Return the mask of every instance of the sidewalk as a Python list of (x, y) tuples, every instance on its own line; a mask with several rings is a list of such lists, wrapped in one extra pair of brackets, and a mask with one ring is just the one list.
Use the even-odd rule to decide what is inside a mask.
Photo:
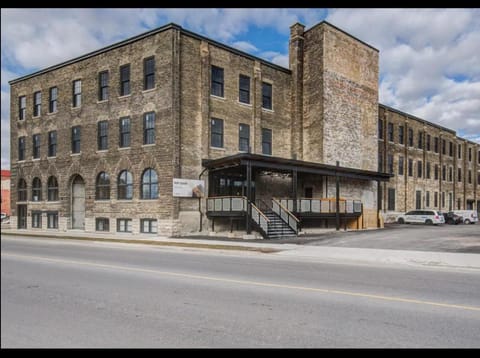
[(324, 246), (306, 246), (299, 244), (287, 243), (265, 240), (265, 242), (251, 242), (244, 240), (216, 237), (203, 239), (194, 237), (176, 238), (157, 236), (144, 236), (140, 237), (127, 234), (109, 234), (90, 233), (70, 231), (66, 232), (37, 232), (29, 230), (22, 230), (2, 229), (2, 235), (6, 235), (30, 237), (41, 237), (110, 242), (198, 248), (203, 249), (231, 250), (250, 251), (269, 254), (283, 258), (321, 262), (336, 263), (390, 264), (416, 266), (435, 268), (455, 268), (480, 270), (480, 254), (399, 250)]

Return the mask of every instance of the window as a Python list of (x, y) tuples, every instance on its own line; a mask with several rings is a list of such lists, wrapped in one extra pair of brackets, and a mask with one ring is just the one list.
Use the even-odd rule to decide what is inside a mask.
[(33, 116), (36, 117), (41, 115), (41, 91), (38, 91), (34, 93), (34, 101), (33, 112)]
[(240, 75), (239, 78), (239, 102), (249, 104), (250, 102), (250, 77), (242, 75)]
[(399, 143), (403, 145), (404, 143), (404, 126), (399, 126)]
[(249, 145), (250, 129), (249, 125), (243, 124), (241, 124), (243, 123), (239, 124), (239, 151), (248, 152), (249, 152)]
[(100, 172), (97, 176), (96, 183), (95, 200), (106, 200), (110, 199), (110, 181), (109, 176), (108, 174), (104, 172)]
[(47, 228), (52, 229), (58, 229), (58, 212), (47, 212)]
[(384, 138), (383, 135), (383, 120), (381, 119), (379, 119), (378, 124), (378, 137), (379, 139), (383, 139)]
[(81, 80), (76, 80), (74, 81), (73, 82), (73, 107), (77, 107), (81, 106), (81, 92), (82, 90), (81, 85)]
[(434, 151), (435, 153), (439, 153), (439, 139), (438, 137), (434, 137)]
[(471, 184), (472, 184), (472, 172), (470, 169), (468, 172), (468, 183)]
[(130, 95), (130, 64), (127, 64), (120, 67), (120, 96)]
[(417, 177), (420, 178), (422, 177), (422, 161), (418, 161), (417, 164)]
[(434, 192), (434, 207), (438, 207), (438, 192)]
[(211, 69), (211, 94), (215, 96), (222, 97), (224, 97), (224, 69), (219, 67), (213, 66), (212, 64)]
[(458, 151), (458, 159), (461, 159), (461, 152), (462, 148), (461, 144), (458, 144), (457, 153)]
[(132, 220), (130, 219), (117, 219), (117, 231), (120, 232), (132, 232), (132, 223), (131, 225)]
[(404, 173), (404, 158), (403, 156), (399, 156), (398, 169), (398, 173), (399, 175), (403, 175)]
[(155, 219), (141, 219), (140, 222), (140, 228), (142, 233), (156, 233), (158, 232), (157, 225), (157, 220)]
[(461, 198), (458, 198), (457, 201), (457, 210), (460, 210), (461, 208)]
[(457, 168), (458, 180), (458, 182), (461, 182), (462, 180), (461, 168)]
[(42, 216), (41, 211), (32, 211), (32, 228), (41, 228), (42, 220)]
[(395, 209), (395, 189), (393, 188), (388, 188), (388, 209), (386, 210), (394, 211)]
[(438, 180), (439, 176), (439, 167), (436, 163), (435, 165), (434, 170), (434, 179), (437, 180)]
[(58, 92), (58, 88), (56, 87), (51, 87), (49, 90), (49, 113), (52, 113), (57, 112), (57, 106)]
[(394, 170), (393, 155), (389, 154), (387, 157), (387, 167), (388, 173), (393, 174)]
[(430, 162), (427, 162), (426, 165), (426, 177), (427, 179), (431, 179), (431, 166)]
[(409, 176), (413, 176), (413, 161), (412, 159), (408, 159), (408, 174)]
[(449, 142), (449, 156), (452, 157), (453, 157), (454, 153), (453, 155), (453, 143), (451, 142)]
[(427, 208), (430, 207), (430, 192), (428, 191), (426, 191), (426, 206)]
[(144, 139), (143, 144), (154, 144), (155, 142), (155, 112), (144, 113)]
[(120, 141), (119, 146), (123, 148), (124, 147), (130, 147), (130, 134), (131, 130), (130, 123), (130, 118), (128, 117), (124, 117), (119, 119), (119, 127), (120, 131), (119, 140)]
[(41, 196), (41, 180), (37, 177), (36, 176), (33, 180), (32, 185), (32, 201), (41, 201), (42, 197)]
[(413, 145), (414, 140), (413, 136), (414, 137), (413, 133), (413, 129), (409, 128), (408, 131), (408, 144), (411, 148)]
[(81, 130), (80, 126), (74, 126), (76, 127), (72, 127), (71, 134), (71, 149), (72, 153), (80, 153), (81, 147)]
[(441, 197), (442, 204), (442, 208), (446, 207), (445, 206), (445, 192), (440, 193), (442, 194)]
[(427, 134), (426, 139), (426, 150), (429, 151), (431, 150), (431, 135)]
[(25, 137), (19, 137), (18, 142), (18, 161), (25, 160)]
[(442, 142), (442, 154), (445, 155), (446, 153), (446, 140), (443, 139)]
[(144, 59), (144, 90), (153, 89), (155, 86), (155, 59), (153, 56), (148, 58)]
[(108, 148), (108, 121), (101, 121), (97, 123), (97, 142), (98, 150), (107, 150)]
[(451, 191), (449, 194), (449, 210), (450, 212), (453, 208), (453, 196)]
[(449, 167), (449, 181), (452, 182), (453, 180), (453, 168), (451, 167)]
[(420, 130), (418, 133), (418, 147), (419, 149), (423, 149), (423, 134)]
[(48, 157), (54, 157), (56, 156), (57, 148), (57, 132), (55, 131), (52, 131), (48, 132)]
[(471, 162), (472, 160), (472, 148), (468, 148), (468, 161)]
[(271, 155), (272, 155), (272, 130), (270, 129), (262, 128), (262, 154)]
[(223, 140), (223, 120), (215, 118), (211, 118), (211, 147), (223, 148), (224, 145)]
[(99, 73), (98, 82), (99, 80), (99, 87), (98, 100), (101, 101), (108, 100), (109, 90), (109, 72), (107, 71), (103, 71)]
[(394, 127), (393, 123), (388, 123), (388, 139), (390, 142), (394, 142)]
[(156, 171), (153, 169), (149, 168), (144, 171), (142, 176), (141, 199), (154, 199), (158, 198), (158, 179)]
[(26, 96), (20, 96), (19, 99), (19, 120), (24, 120), (26, 116)]
[(442, 180), (445, 181), (446, 181), (446, 167), (444, 164), (442, 167)]
[[(416, 193), (416, 209), (421, 209), (421, 191), (417, 190)], [(418, 213), (420, 214), (416, 214), (418, 215), (422, 215), (424, 213)]]
[(57, 201), (59, 200), (58, 189), (58, 182), (55, 176), (50, 176), (47, 181), (47, 200), (50, 201)]
[(27, 201), (27, 185), (25, 180), (24, 179), (20, 179), (18, 183), (17, 196), (17, 200), (20, 201)]
[(118, 177), (117, 186), (117, 198), (121, 200), (131, 200), (133, 196), (133, 181), (132, 174), (128, 171), (126, 170), (122, 170), (124, 171), (121, 171)]
[(96, 218), (96, 231), (109, 231), (109, 219), (107, 218)]
[(36, 159), (40, 158), (40, 134), (34, 134), (32, 138), (33, 142), (32, 153), (33, 158)]
[(378, 170), (379, 172), (383, 172), (383, 153), (379, 153), (378, 156)]
[(272, 85), (268, 83), (262, 82), (262, 108), (267, 109), (272, 109)]

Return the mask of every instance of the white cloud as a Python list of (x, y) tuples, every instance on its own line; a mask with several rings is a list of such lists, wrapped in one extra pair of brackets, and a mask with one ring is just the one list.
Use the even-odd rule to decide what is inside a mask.
[(249, 53), (253, 53), (258, 52), (258, 48), (249, 42), (245, 41), (237, 41), (233, 43), (232, 42), (232, 47), (234, 47), (238, 49)]

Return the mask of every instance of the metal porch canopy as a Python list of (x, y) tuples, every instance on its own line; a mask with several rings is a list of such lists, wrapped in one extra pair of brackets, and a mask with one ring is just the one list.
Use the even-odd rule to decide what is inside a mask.
[(216, 159), (202, 159), (202, 166), (210, 170), (218, 170), (229, 167), (240, 166), (249, 164), (253, 167), (263, 168), (267, 168), (273, 171), (283, 172), (284, 171), (292, 171), (330, 176), (335, 176), (363, 180), (388, 181), (393, 174), (379, 172), (339, 166), (330, 165), (285, 158), (275, 157), (257, 154), (244, 153), (237, 154)]

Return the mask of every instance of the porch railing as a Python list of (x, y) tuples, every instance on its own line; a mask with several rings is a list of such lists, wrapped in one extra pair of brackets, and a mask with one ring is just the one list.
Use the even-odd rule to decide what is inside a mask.
[(222, 197), (211, 197), (207, 198), (207, 211), (212, 212), (247, 212), (247, 198), (242, 196), (237, 197), (227, 196)]
[(297, 234), (298, 234), (298, 226), (300, 221), (289, 210), (276, 199), (272, 197), (272, 211), (280, 217), (284, 222), (288, 224), (291, 229)]
[[(297, 204), (296, 213), (317, 213), (321, 214), (326, 213), (336, 213), (336, 199), (321, 199), (301, 198), (297, 200)], [(343, 214), (347, 214), (362, 213), (362, 202), (358, 200), (353, 200), (339, 199), (339, 212)], [(294, 199), (278, 199), (279, 202), (290, 211), (293, 211), (293, 207)]]
[(256, 224), (263, 230), (265, 235), (268, 233), (268, 228), (270, 221), (258, 208), (255, 204), (251, 203), (251, 217)]

